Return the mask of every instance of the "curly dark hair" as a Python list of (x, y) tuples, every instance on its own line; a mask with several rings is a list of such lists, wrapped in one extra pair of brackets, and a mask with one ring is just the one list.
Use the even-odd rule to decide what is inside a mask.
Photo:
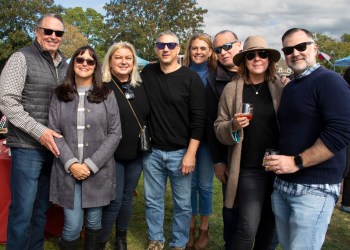
[(92, 90), (89, 90), (89, 93), (87, 97), (88, 101), (94, 103), (99, 103), (106, 99), (108, 94), (110, 90), (106, 88), (105, 84), (102, 83), (102, 76), (101, 67), (99, 62), (98, 57), (95, 51), (92, 47), (87, 45), (88, 46), (83, 46), (77, 49), (74, 53), (72, 57), (68, 66), (66, 76), (62, 84), (58, 86), (55, 90), (55, 92), (59, 100), (66, 102), (72, 101), (74, 97), (77, 92), (76, 88), (74, 66), (75, 58), (78, 56), (84, 54), (87, 50), (91, 57), (95, 60), (96, 64), (93, 75), (93, 82), (92, 86), (93, 86)]

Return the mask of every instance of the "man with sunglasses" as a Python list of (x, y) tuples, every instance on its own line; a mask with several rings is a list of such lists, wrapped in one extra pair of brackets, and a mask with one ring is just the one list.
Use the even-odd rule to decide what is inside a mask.
[(283, 50), (287, 64), (294, 72), (294, 79), (287, 84), (283, 92), (277, 116), (280, 127), (279, 151), (281, 155), (266, 156), (265, 167), (277, 174), (274, 185), (274, 191), (272, 195), (272, 205), (275, 216), (279, 241), (283, 249), (321, 249), (331, 218), (334, 207), (339, 197), (341, 181), (345, 166), (346, 152), (346, 147), (350, 142), (350, 90), (345, 81), (336, 73), (320, 66), (316, 61), (318, 48), (313, 39), (310, 31), (298, 28), (293, 28), (285, 32), (282, 38)]
[(180, 65), (177, 61), (177, 57), (180, 51), (179, 39), (173, 32), (167, 31), (159, 35), (155, 44), (155, 51), (160, 63), (150, 64), (143, 69), (141, 75), (151, 110), (149, 123), (152, 140), (152, 152), (144, 155), (143, 163), (144, 171), (144, 183), (146, 210), (146, 219), (148, 226), (149, 245), (147, 250), (162, 250), (165, 246), (165, 241), (163, 229), (164, 217), (164, 198), (167, 180), (169, 178), (174, 203), (171, 248), (175, 250), (185, 249), (189, 236), (190, 223), (192, 214), (191, 203), (191, 177), (194, 170), (196, 153), (205, 128), (205, 89), (199, 76), (188, 68)]
[[(214, 51), (218, 58), (217, 67), (214, 73), (208, 76), (208, 83), (206, 89), (206, 95), (208, 118), (208, 124), (207, 128), (208, 142), (213, 160), (215, 173), (216, 177), (222, 182), (223, 200), (225, 200), (226, 186), (227, 154), (227, 147), (218, 141), (215, 135), (213, 124), (217, 117), (218, 103), (222, 92), (227, 83), (233, 80), (237, 75), (237, 68), (233, 62), (233, 58), (241, 49), (241, 41), (240, 43), (237, 36), (234, 32), (227, 30), (222, 30), (216, 34), (213, 41)], [(228, 208), (223, 205), (223, 218), (224, 230), (223, 235), (225, 243), (225, 249), (231, 249), (233, 237), (238, 220), (237, 214), (234, 208)]]
[(43, 249), (46, 218), (45, 213), (50, 206), (49, 199), (49, 182), (53, 156), (59, 157), (59, 152), (53, 138), (61, 136), (47, 128), (48, 112), (51, 97), (56, 86), (63, 80), (66, 73), (67, 64), (64, 57), (58, 50), (61, 44), (64, 31), (64, 26), (61, 17), (55, 14), (47, 14), (38, 21), (35, 30), (35, 39), (32, 45), (21, 49), (10, 57), (3, 70), (0, 79), (0, 104), (1, 110), (6, 116), (9, 122), (8, 124), (7, 145), (11, 147), (12, 158), (11, 167), (11, 203), (9, 211), (7, 235), (7, 249)]

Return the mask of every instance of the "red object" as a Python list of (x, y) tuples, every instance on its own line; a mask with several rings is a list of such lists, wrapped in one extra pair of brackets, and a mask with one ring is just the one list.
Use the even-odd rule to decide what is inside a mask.
[(54, 204), (48, 211), (47, 214), (47, 221), (45, 229), (45, 236), (48, 237), (52, 236), (57, 237), (59, 237), (61, 234), (63, 228), (64, 220), (64, 215), (63, 208), (59, 206)]
[(324, 53), (325, 52), (318, 51), (318, 58), (323, 61), (324, 60), (325, 60), (329, 61), (331, 58), (328, 54)]
[[(7, 230), (8, 212), (11, 201), (10, 184), (10, 179), (11, 159), (9, 155), (8, 156), (9, 149), (4, 146), (2, 142), (6, 140), (0, 140), (0, 146), (1, 150), (0, 157), (0, 244), (6, 244), (7, 236)], [(45, 236), (53, 236), (57, 237), (61, 234), (63, 226), (63, 221), (64, 217), (62, 208), (54, 204), (47, 212), (47, 222), (45, 230)]]
[(8, 150), (2, 142), (6, 140), (0, 140), (0, 151), (1, 149), (0, 158), (0, 243), (2, 244), (6, 243), (7, 235), (7, 229), (8, 211), (10, 204), (11, 199), (10, 186), (10, 170), (11, 160), (8, 154)]

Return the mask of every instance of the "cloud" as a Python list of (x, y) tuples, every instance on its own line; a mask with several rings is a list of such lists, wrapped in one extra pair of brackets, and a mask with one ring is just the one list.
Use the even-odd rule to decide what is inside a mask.
[(286, 30), (293, 27), (298, 27), (305, 28), (313, 32), (317, 32), (326, 34), (338, 40), (343, 33), (349, 33), (350, 16), (348, 13), (348, 0), (332, 0), (328, 1), (316, 0), (312, 0), (308, 1), (304, 0), (286, 0), (282, 1), (278, 0), (247, 0), (243, 1), (229, 0), (197, 0), (198, 6), (208, 10), (208, 12), (204, 17), (205, 24), (204, 31), (209, 34), (214, 35), (221, 30), (226, 29), (234, 31), (238, 36), (240, 40), (244, 40), (248, 36), (257, 34), (262, 35), (266, 38), (270, 46), (277, 49), (281, 49), (281, 37)]

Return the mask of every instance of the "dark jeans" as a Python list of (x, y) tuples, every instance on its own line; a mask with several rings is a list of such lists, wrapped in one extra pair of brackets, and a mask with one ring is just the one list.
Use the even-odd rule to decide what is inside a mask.
[(341, 204), (344, 206), (350, 207), (350, 173), (348, 173), (345, 177), (343, 181), (343, 185), (342, 198)]
[(274, 174), (265, 172), (264, 169), (253, 169), (241, 168), (239, 179), (238, 192), (238, 205), (239, 221), (234, 240), (234, 250), (241, 250), (252, 249), (254, 244), (254, 249), (268, 249), (275, 235), (275, 221), (271, 206), (271, 196), (273, 189)]
[(132, 201), (135, 189), (136, 189), (142, 170), (142, 157), (140, 156), (134, 159), (126, 161), (116, 161), (116, 179), (117, 177), (116, 186), (116, 198), (109, 205), (104, 207), (102, 217), (102, 233), (101, 242), (105, 242), (107, 241), (112, 230), (114, 224), (116, 224), (117, 229), (122, 231), (126, 231), (130, 220), (131, 215)]
[[(223, 207), (222, 211), (223, 221), (223, 236), (225, 244), (225, 250), (233, 250), (233, 241), (235, 233), (237, 229), (238, 223), (238, 209), (234, 207), (232, 208), (228, 208), (224, 206)], [(223, 201), (225, 201), (226, 189), (226, 184), (222, 184)]]
[(342, 199), (341, 203), (343, 206), (350, 207), (350, 162), (349, 164), (350, 158), (350, 147), (349, 145), (346, 149), (346, 168), (345, 168), (343, 176), (344, 176), (343, 184)]
[(12, 159), (11, 164), (11, 204), (9, 210), (7, 238), (7, 243), (6, 248), (9, 250), (27, 250), (25, 249), (38, 250), (43, 249), (44, 239), (44, 233), (46, 221), (46, 212), (50, 206), (49, 197), (49, 188), (50, 178), (53, 156), (49, 151), (20, 148), (11, 148)]

